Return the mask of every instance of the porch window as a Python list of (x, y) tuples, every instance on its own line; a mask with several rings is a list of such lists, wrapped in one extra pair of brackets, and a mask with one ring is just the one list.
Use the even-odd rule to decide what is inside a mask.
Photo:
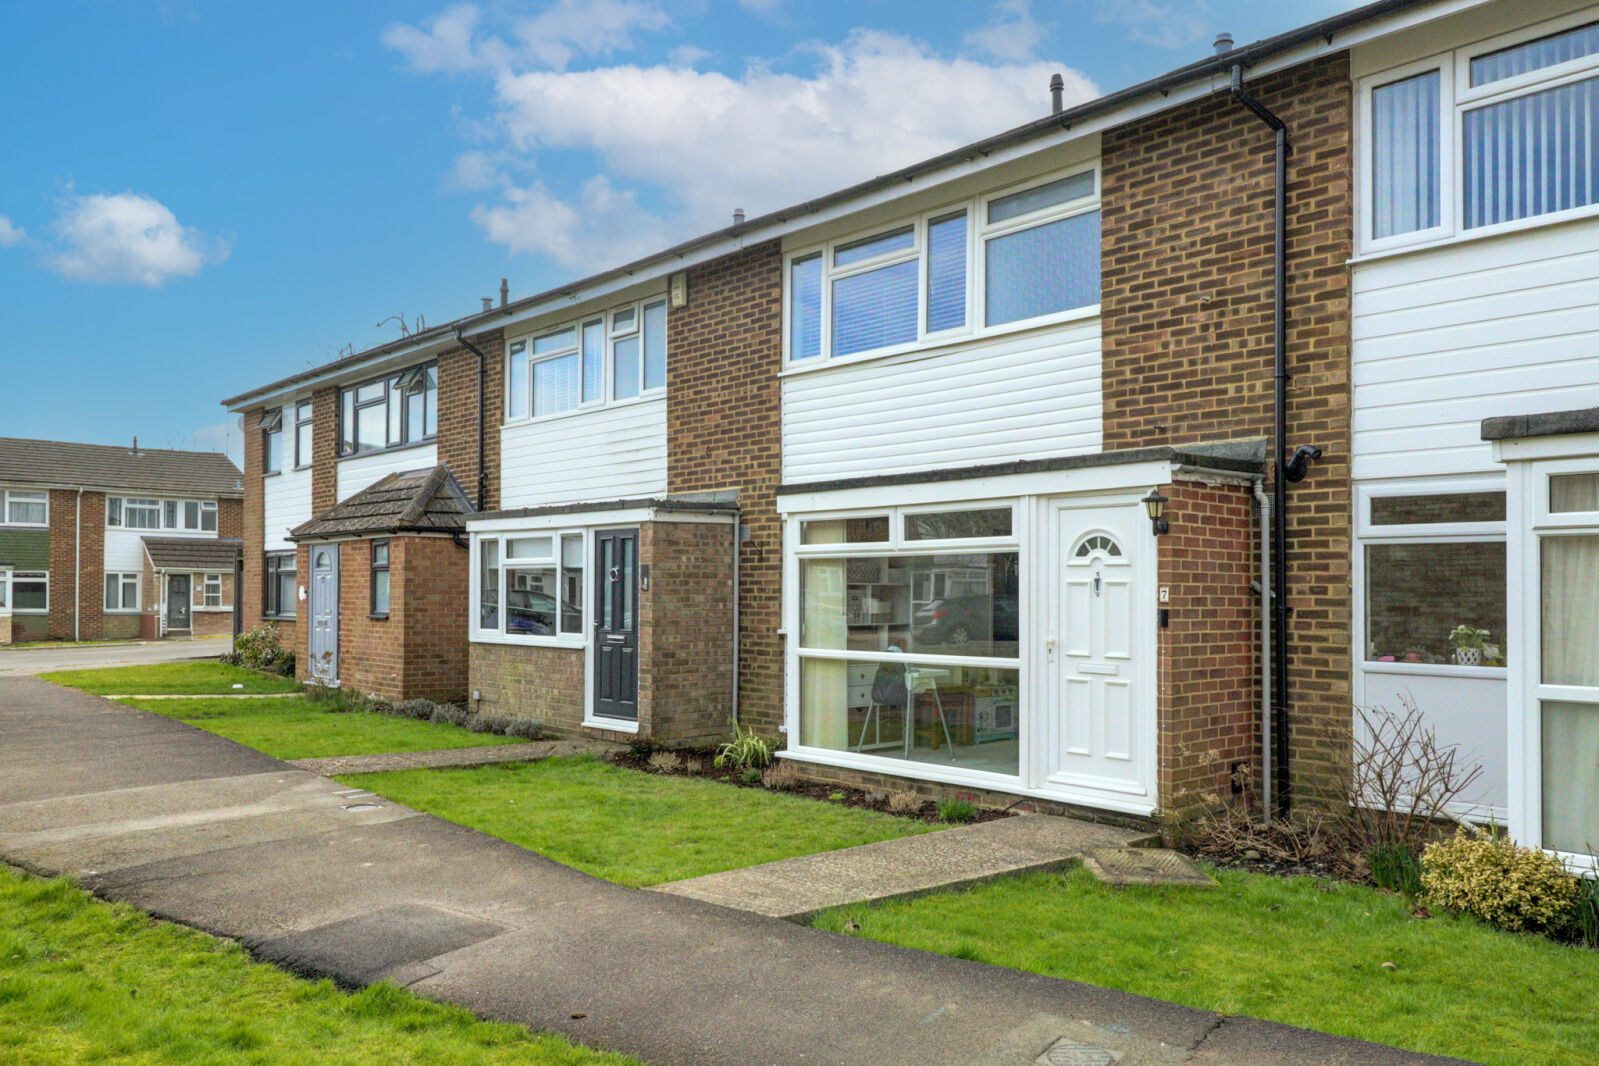
[(1569, 687), (1579, 699), (1542, 701), (1543, 846), (1567, 853), (1592, 855), (1599, 846), (1599, 704), (1579, 701), (1599, 688), (1599, 643), (1593, 638), (1599, 627), (1599, 534), (1583, 534), (1541, 537), (1542, 685)]
[(203, 580), (203, 588), (202, 605), (209, 608), (219, 608), (223, 606), (222, 576), (218, 574), (206, 574)]
[(297, 604), (296, 557), (295, 552), (278, 552), (265, 555), (264, 580), (264, 614), (269, 617), (292, 619), (296, 616)]
[(12, 609), (15, 614), (44, 614), (48, 612), (49, 604), (49, 575), (45, 572), (26, 572), (18, 571), (11, 574)]
[(121, 613), (136, 612), (140, 609), (139, 596), (140, 575), (132, 572), (107, 572), (105, 576), (105, 587), (104, 610), (109, 613)]
[(933, 512), (923, 509), (804, 520), (799, 548), (799, 744), (804, 747), (928, 763), (1015, 776), (1019, 771), (1018, 739), (1020, 554), (1011, 535), (1011, 505)]
[(478, 566), (476, 595), (480, 605), (477, 635), (494, 635), (536, 643), (574, 644), (584, 638), (585, 554), (583, 533), (574, 531), (541, 531), (477, 537)]
[(371, 541), (370, 610), (370, 614), (375, 618), (387, 618), (390, 610), (390, 542), (384, 538)]

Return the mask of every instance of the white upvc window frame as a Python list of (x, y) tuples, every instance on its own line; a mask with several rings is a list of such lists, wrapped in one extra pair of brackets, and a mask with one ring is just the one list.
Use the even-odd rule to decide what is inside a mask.
[[(0, 527), (15, 528), (48, 528), (50, 519), (49, 492), (45, 490), (7, 487), (0, 489)], [(19, 504), (42, 504), (44, 508), (44, 520), (37, 522), (14, 521), (11, 516), (11, 507), (14, 497)]]
[[(645, 308), (660, 305), (665, 315), (666, 364), (670, 366), (670, 320), (672, 312), (668, 295), (664, 291), (575, 317), (541, 325), (506, 338), (503, 370), (506, 386), (502, 412), (504, 426), (517, 426), (569, 417), (585, 412), (646, 402), (666, 395), (666, 383), (645, 389), (646, 369), (644, 323)], [(571, 408), (535, 415), (535, 368), (539, 363), (574, 356), (578, 359), (578, 403)], [(614, 344), (630, 337), (637, 337), (639, 344), (637, 394), (621, 398), (615, 397)], [(583, 357), (584, 329), (597, 323), (600, 327), (601, 343), (599, 397), (590, 398), (585, 394)], [(526, 414), (513, 414), (513, 399), (509, 387), (511, 361), (519, 344), (527, 361)], [(568, 331), (574, 334), (574, 345), (534, 355), (534, 342)], [(617, 318), (632, 312), (632, 324), (618, 323)]]
[[(111, 607), (103, 594), (103, 613), (108, 614), (138, 614), (142, 608), (142, 574), (137, 571), (107, 571), (104, 576), (106, 582), (116, 578), (118, 591), (118, 606)], [(133, 588), (133, 604), (129, 607), (126, 602), (126, 596), (130, 580)], [(103, 588), (103, 593), (110, 591)]]
[[(12, 605), (10, 609), (13, 615), (28, 615), (37, 616), (48, 615), (50, 608), (50, 571), (25, 571), (13, 570), (9, 572), (10, 585), (8, 602)], [(16, 592), (15, 585), (20, 581), (33, 582), (42, 581), (45, 587), (45, 605), (40, 608), (20, 608), (16, 606)]]
[[(189, 498), (145, 497), (115, 495), (106, 497), (106, 528), (111, 529), (123, 529), (141, 532), (217, 533), (219, 517), (218, 501)], [(152, 503), (155, 507), (159, 521), (155, 526), (131, 526), (126, 523), (130, 501), (136, 501), (140, 511), (149, 510)], [(188, 517), (191, 506), (195, 509), (196, 525), (189, 524)], [(169, 513), (175, 517), (172, 523), (167, 521)]]
[[(1464, 150), (1464, 116), (1468, 111), (1599, 76), (1599, 53), (1475, 87), (1470, 86), (1470, 64), (1473, 59), (1597, 21), (1593, 8), (1559, 17), (1365, 76), (1357, 81), (1355, 117), (1356, 209), (1356, 250), (1359, 258), (1460, 241), (1475, 240), (1599, 215), (1599, 203), (1465, 229), (1462, 154)], [(1429, 70), (1440, 71), (1440, 225), (1428, 229), (1374, 240), (1370, 235), (1374, 224), (1371, 91)]]
[[(786, 669), (784, 731), (788, 739), (787, 750), (800, 760), (980, 787), (1014, 788), (1027, 779), (1029, 754), (1025, 741), (1027, 725), (1023, 723), (1016, 774), (914, 762), (862, 752), (808, 746), (801, 744), (801, 663), (806, 659), (1014, 670), (1023, 702), (1029, 681), (1028, 616), (1031, 590), (1027, 587), (1030, 549), (1025, 531), (1028, 509), (1020, 496), (1005, 496), (919, 503), (902, 501), (889, 505), (793, 512), (785, 515), (784, 603), (783, 607)], [(806, 559), (949, 555), (955, 551), (970, 554), (1016, 552), (1020, 579), (1018, 653), (1015, 657), (878, 652), (853, 649), (815, 649), (802, 647), (803, 594), (800, 573)], [(920, 541), (904, 538), (905, 514), (995, 509), (1011, 508), (1011, 536)], [(890, 530), (886, 541), (802, 545), (802, 523), (887, 516)]]
[[(572, 525), (498, 529), (472, 533), (470, 548), (470, 641), (477, 643), (586, 649), (592, 615), (592, 528)], [(555, 571), (557, 633), (549, 635), (515, 634), (506, 631), (508, 585), (506, 570), (529, 567), (551, 566)], [(565, 537), (578, 537), (582, 562), (581, 594), (578, 602), (582, 619), (578, 632), (561, 632), (561, 622), (567, 602), (562, 574), (562, 550)], [(489, 540), (498, 543), (498, 629), (482, 628), (481, 601), (482, 545)], [(550, 537), (553, 545), (553, 557), (521, 557), (508, 560), (506, 544), (511, 540), (523, 537)]]
[[(782, 326), (783, 375), (813, 372), (831, 367), (882, 358), (963, 339), (996, 336), (1099, 316), (1101, 302), (994, 326), (986, 326), (986, 244), (987, 240), (1103, 209), (1103, 176), (1101, 160), (1094, 159), (963, 199), (945, 202), (931, 209), (788, 250), (784, 254)], [(832, 354), (833, 285), (837, 280), (913, 260), (919, 260), (915, 340), (838, 356)], [(929, 225), (963, 209), (966, 214), (965, 324), (933, 332), (927, 329), (929, 274)], [(820, 255), (822, 266), (818, 354), (797, 358), (792, 350), (793, 270), (795, 263)], [(992, 201), (1088, 172), (1094, 175), (1093, 194), (991, 224), (986, 221), (988, 206)], [(915, 237), (912, 246), (839, 267), (833, 265), (837, 249), (898, 231), (911, 226)]]

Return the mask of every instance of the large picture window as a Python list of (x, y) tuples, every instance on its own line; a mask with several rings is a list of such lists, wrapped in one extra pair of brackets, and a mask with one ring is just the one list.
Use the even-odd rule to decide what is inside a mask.
[(398, 373), (340, 390), (340, 434), (339, 455), (345, 456), (400, 447), (434, 439), (437, 431), (437, 366), (431, 363), (412, 367)]
[(475, 635), (522, 639), (532, 643), (577, 643), (584, 638), (585, 570), (584, 535), (577, 531), (533, 531), (476, 537), (478, 559), (476, 597), (479, 607)]
[(1020, 551), (1013, 538), (1011, 504), (937, 510), (924, 508), (802, 520), (796, 551), (800, 583), (797, 663), (800, 682), (799, 745), (837, 752), (932, 763), (1013, 776), (1019, 772), (1018, 705), (1020, 678)]
[(943, 208), (875, 232), (836, 240), (820, 248), (797, 252), (789, 261), (787, 276), (787, 344), (791, 362), (897, 349), (930, 339), (997, 328), (1097, 306), (1100, 301), (1100, 223), (1097, 169), (1090, 168), (1015, 190)]
[(295, 552), (278, 552), (265, 555), (264, 579), (264, 614), (269, 617), (291, 619), (296, 616), (297, 606), (296, 557)]
[(666, 381), (667, 339), (667, 303), (663, 297), (615, 308), (606, 313), (553, 327), (509, 343), (506, 358), (506, 416), (508, 420), (555, 415), (585, 407), (626, 400), (664, 388)]

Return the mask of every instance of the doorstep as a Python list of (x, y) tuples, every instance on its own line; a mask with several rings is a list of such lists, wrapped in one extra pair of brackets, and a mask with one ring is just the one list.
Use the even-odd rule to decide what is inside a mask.
[(898, 899), (967, 886), (1003, 876), (1064, 867), (1097, 848), (1123, 847), (1150, 839), (1146, 833), (1059, 816), (1023, 815), (758, 865), (660, 885), (649, 889), (799, 923), (828, 908), (854, 904)]

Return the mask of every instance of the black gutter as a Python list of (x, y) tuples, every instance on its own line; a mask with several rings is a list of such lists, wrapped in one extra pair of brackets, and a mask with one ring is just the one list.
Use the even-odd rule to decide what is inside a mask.
[(455, 330), (457, 342), (476, 355), (478, 362), (477, 419), (477, 489), (476, 510), (480, 512), (484, 511), (486, 504), (485, 434), (484, 424), (485, 420), (484, 404), (486, 389), (486, 355), (466, 338), (458, 325)]
[(1165, 95), (1190, 83), (1229, 72), (1233, 65), (1251, 66), (1318, 39), (1331, 43), (1338, 33), (1368, 21), (1432, 3), (1438, 0), (1379, 0), (1354, 10), (1192, 63), (1146, 81), (867, 181), (702, 235), (631, 262), (484, 312), (480, 312), (291, 376), (223, 401), (222, 406), (231, 409), (255, 398), (365, 362), (387, 352), (446, 338), (451, 330), (485, 331), (508, 316), (560, 296), (572, 298), (581, 290), (624, 277), (631, 278), (642, 271), (718, 243), (756, 237), (761, 230), (787, 224), (791, 219), (813, 214), (877, 190), (906, 185), (933, 172), (990, 155), (999, 150), (1044, 137), (1152, 95)]

